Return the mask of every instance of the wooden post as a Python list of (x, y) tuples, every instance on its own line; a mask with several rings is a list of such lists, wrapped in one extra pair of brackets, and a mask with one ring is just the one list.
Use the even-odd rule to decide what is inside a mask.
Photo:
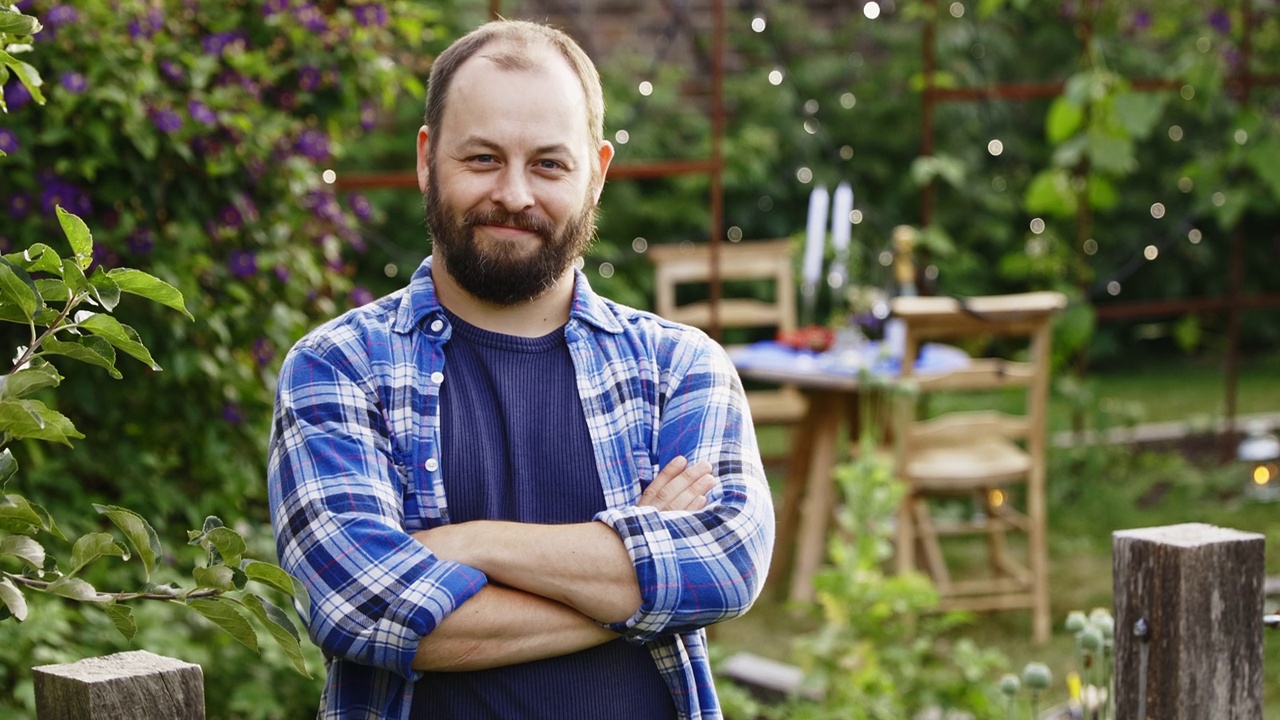
[(1194, 523), (1114, 532), (1113, 536), (1116, 717), (1130, 720), (1255, 720), (1263, 714), (1264, 535)]
[(205, 720), (205, 711), (202, 670), (200, 666), (144, 651), (130, 651), (98, 658), (90, 658), (67, 664), (33, 667), (37, 720)]

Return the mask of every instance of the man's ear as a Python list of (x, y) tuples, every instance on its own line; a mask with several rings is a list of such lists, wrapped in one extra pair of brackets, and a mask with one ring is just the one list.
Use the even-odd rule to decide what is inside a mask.
[(429, 180), (429, 161), (430, 141), (428, 128), (424, 125), (418, 131), (416, 144), (417, 150), (416, 172), (419, 187), (421, 192), (425, 193), (427, 189)]
[(601, 145), (598, 151), (599, 171), (597, 185), (594, 191), (594, 201), (598, 203), (602, 192), (607, 172), (614, 155), (614, 149), (612, 145), (609, 141), (604, 141)]

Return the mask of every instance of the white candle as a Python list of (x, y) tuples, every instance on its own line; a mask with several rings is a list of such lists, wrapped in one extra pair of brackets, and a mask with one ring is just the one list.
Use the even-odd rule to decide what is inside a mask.
[(830, 196), (825, 186), (819, 185), (811, 192), (808, 211), (805, 248), (802, 267), (803, 290), (809, 293), (816, 292), (816, 285), (821, 273), (825, 242)]
[(851, 231), (850, 215), (853, 209), (854, 195), (850, 184), (846, 181), (839, 184), (834, 193), (831, 227), (832, 241), (838, 257), (848, 247)]

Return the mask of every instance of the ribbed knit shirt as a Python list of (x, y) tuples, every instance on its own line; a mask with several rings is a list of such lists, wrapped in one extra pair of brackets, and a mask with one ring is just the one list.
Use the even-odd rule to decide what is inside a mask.
[[(503, 335), (472, 326), (446, 310), (454, 335), (445, 350), (445, 379), (441, 389), (442, 474), (453, 523), (485, 519), (549, 524), (588, 522), (607, 507), (563, 329), (538, 338)], [(482, 671), (425, 674), (415, 685), (410, 720), (457, 720), (603, 718), (610, 720), (658, 720), (677, 717), (672, 698), (647, 647), (620, 639), (579, 653)]]

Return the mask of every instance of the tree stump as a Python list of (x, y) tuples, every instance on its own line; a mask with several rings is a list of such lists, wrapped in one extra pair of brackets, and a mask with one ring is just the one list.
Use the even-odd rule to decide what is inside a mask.
[(90, 658), (67, 664), (33, 667), (37, 719), (45, 720), (204, 720), (205, 712), (202, 671), (200, 666), (145, 651), (130, 651), (97, 658)]
[(1195, 523), (1122, 531), (1113, 534), (1116, 717), (1132, 720), (1255, 720), (1263, 716), (1263, 596), (1265, 539), (1262, 535)]

